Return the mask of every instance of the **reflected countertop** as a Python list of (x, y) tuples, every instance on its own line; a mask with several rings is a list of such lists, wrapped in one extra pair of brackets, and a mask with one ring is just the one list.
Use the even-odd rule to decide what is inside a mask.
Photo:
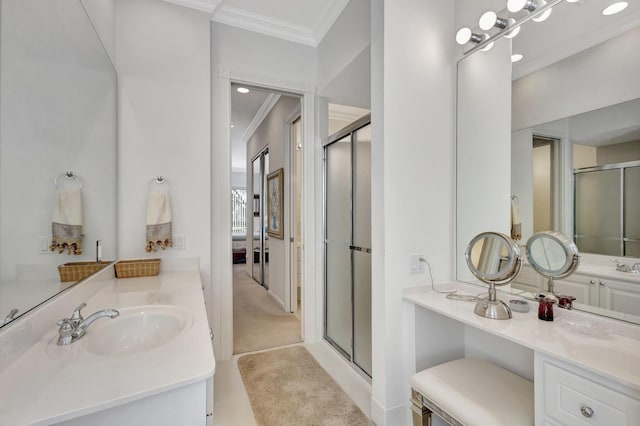
[[(555, 309), (555, 322), (540, 321), (537, 317), (537, 303), (528, 300), (531, 309), (526, 313), (513, 312), (513, 318), (505, 321), (493, 320), (479, 316), (474, 313), (475, 302), (458, 301), (447, 299), (446, 295), (433, 292), (429, 287), (405, 288), (403, 300), (503, 338), (523, 346), (608, 378), (640, 392), (640, 326), (574, 311)], [(460, 294), (478, 294), (478, 287), (460, 282), (442, 283), (444, 287), (450, 288), (455, 287)], [(501, 294), (500, 298), (507, 301), (518, 297)]]

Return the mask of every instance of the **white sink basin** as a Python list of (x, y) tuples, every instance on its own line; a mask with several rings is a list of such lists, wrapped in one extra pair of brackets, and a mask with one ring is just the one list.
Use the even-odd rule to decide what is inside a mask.
[(113, 319), (100, 319), (89, 327), (86, 334), (81, 340), (85, 340), (86, 351), (99, 355), (112, 356), (127, 355), (150, 350), (160, 346), (170, 341), (186, 331), (191, 327), (193, 321), (192, 314), (186, 309), (173, 306), (166, 306), (150, 305), (119, 309), (120, 315)]

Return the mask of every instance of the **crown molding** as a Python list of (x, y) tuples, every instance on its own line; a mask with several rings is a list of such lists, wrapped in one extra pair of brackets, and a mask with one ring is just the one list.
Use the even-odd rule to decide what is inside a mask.
[(223, 0), (163, 0), (165, 2), (185, 7), (203, 12), (210, 14), (214, 13), (222, 1)]
[(315, 46), (315, 39), (311, 30), (302, 26), (278, 20), (261, 15), (246, 11), (246, 10), (223, 5), (216, 12), (212, 17), (213, 21), (247, 30), (290, 41), (310, 46)]
[(271, 18), (266, 16), (253, 13), (246, 10), (225, 5), (220, 6), (212, 16), (213, 21), (293, 42), (313, 47), (317, 47), (330, 28), (349, 2), (349, 0), (333, 0), (318, 22), (311, 28)]
[(245, 131), (241, 136), (240, 141), (243, 145), (247, 143), (270, 112), (273, 108), (281, 96), (280, 94), (270, 93), (266, 98), (249, 125)]

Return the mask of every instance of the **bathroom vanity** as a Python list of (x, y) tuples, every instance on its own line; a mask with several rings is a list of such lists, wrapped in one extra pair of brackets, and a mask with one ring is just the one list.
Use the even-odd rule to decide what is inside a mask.
[[(555, 308), (555, 322), (540, 321), (537, 316), (537, 304), (529, 300), (530, 309), (528, 313), (513, 312), (513, 318), (508, 320), (494, 320), (474, 314), (474, 303), (447, 299), (445, 294), (434, 292), (430, 287), (405, 289), (404, 299), (414, 306), (416, 359), (417, 370), (462, 357), (482, 357), (535, 382), (535, 425), (640, 425), (640, 326), (583, 313)], [(460, 293), (474, 295), (486, 292), (482, 287), (460, 282), (436, 284), (447, 289), (454, 288)], [(517, 297), (502, 292), (498, 297), (507, 302)]]
[[(109, 424), (163, 425), (212, 425), (213, 378), (215, 363), (196, 258), (192, 259), (171, 271), (164, 270), (156, 277), (115, 279), (112, 267), (108, 267), (36, 310), (20, 318), (11, 327), (0, 329), (0, 401), (0, 425), (38, 424), (88, 425)], [(87, 304), (83, 312), (86, 316), (102, 309), (117, 309), (118, 317), (99, 319), (88, 328), (84, 336), (68, 346), (58, 346), (58, 320), (69, 317), (74, 309), (83, 302)]]

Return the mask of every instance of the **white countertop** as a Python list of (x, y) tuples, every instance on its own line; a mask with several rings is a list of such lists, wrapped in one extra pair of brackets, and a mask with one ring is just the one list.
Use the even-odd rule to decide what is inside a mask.
[[(91, 339), (92, 326), (97, 328), (101, 321), (114, 321), (118, 319), (101, 319), (89, 328), (84, 337), (66, 347), (54, 346), (58, 333), (58, 326), (52, 322), (50, 330), (16, 359), (0, 376), (0, 425), (51, 424), (102, 410), (204, 380), (211, 377), (215, 370), (215, 362), (198, 271), (183, 272), (164, 272), (155, 277), (106, 280), (104, 287), (88, 300), (83, 313), (85, 318), (96, 311), (108, 308), (119, 309), (144, 305), (172, 305), (186, 309), (192, 314), (193, 324), (180, 335), (158, 347), (137, 353), (117, 356), (101, 356), (86, 351), (83, 346)], [(75, 306), (69, 305), (69, 316)]]
[[(475, 302), (458, 301), (447, 299), (445, 294), (435, 293), (428, 287), (405, 289), (404, 299), (419, 306), (524, 346), (616, 381), (635, 390), (640, 390), (640, 326), (632, 325), (573, 311), (555, 308), (555, 322), (540, 321), (537, 317), (537, 303), (529, 301), (530, 309), (528, 313), (513, 312), (513, 318), (509, 320), (494, 320), (478, 316), (474, 312)], [(442, 288), (456, 288), (459, 293), (476, 295), (482, 292), (481, 287), (459, 282), (442, 283)], [(502, 294), (498, 296), (505, 302), (518, 297)]]

